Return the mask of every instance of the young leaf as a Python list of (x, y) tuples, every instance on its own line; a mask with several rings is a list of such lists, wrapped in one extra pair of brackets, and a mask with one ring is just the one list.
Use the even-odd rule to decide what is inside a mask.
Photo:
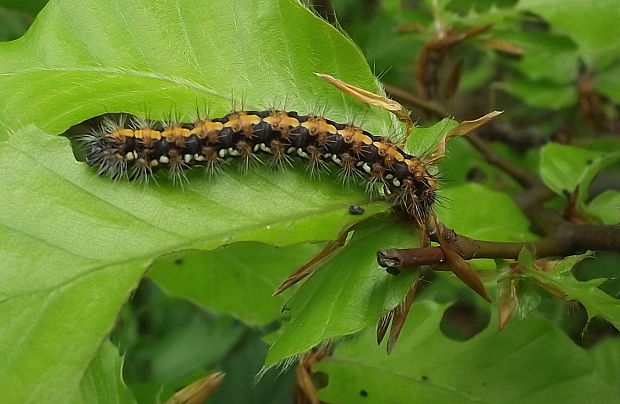
[(122, 364), (123, 360), (119, 354), (118, 349), (109, 340), (105, 340), (89, 367), (85, 373), (81, 385), (81, 389), (82, 395), (80, 399), (76, 399), (74, 403), (82, 402), (86, 404), (103, 404), (107, 403), (130, 404), (137, 403), (132, 394), (125, 384), (122, 378)]
[(419, 127), (415, 127), (408, 138), (406, 147), (408, 151), (417, 156), (423, 156), (431, 154), (444, 137), (447, 132), (459, 125), (457, 121), (448, 118), (444, 118), (439, 122), (429, 127), (423, 128)]
[(581, 148), (553, 143), (549, 143), (541, 149), (540, 175), (547, 186), (560, 195), (565, 195), (574, 191), (579, 186), (580, 197), (580, 201), (587, 200), (589, 185), (597, 173), (608, 165), (620, 160), (620, 152), (616, 151), (606, 153), (588, 150)]
[(376, 251), (388, 246), (393, 247), (415, 247), (417, 239), (410, 226), (382, 218), (362, 223), (356, 230), (352, 238), (336, 256), (321, 266), (310, 278), (306, 280), (286, 304), (290, 318), (283, 328), (282, 332), (269, 351), (266, 361), (266, 366), (270, 366), (307, 350), (323, 342), (346, 335), (355, 333), (376, 322), (385, 311), (394, 308), (402, 299), (412, 283), (415, 275), (413, 271), (394, 276), (381, 271), (375, 261)]
[(585, 308), (590, 318), (598, 316), (608, 321), (616, 327), (620, 329), (620, 304), (618, 304), (618, 300), (610, 296), (598, 288), (606, 279), (595, 279), (584, 282), (576, 280), (571, 271), (572, 267), (582, 260), (590, 256), (590, 253), (580, 255), (572, 256), (563, 259), (552, 264), (552, 269), (542, 270), (532, 265), (523, 265), (528, 270), (521, 276), (535, 280), (538, 284), (551, 292), (555, 295), (559, 295), (566, 300), (575, 300), (581, 303)]

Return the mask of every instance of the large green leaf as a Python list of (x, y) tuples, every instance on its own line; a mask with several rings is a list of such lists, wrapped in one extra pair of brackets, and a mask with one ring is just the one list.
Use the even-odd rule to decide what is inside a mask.
[(3, 100), (0, 117), (5, 127), (15, 128), (30, 122), (49, 132), (59, 132), (87, 118), (106, 112), (126, 112), (162, 119), (173, 114), (186, 117), (199, 107), (207, 106), (214, 115), (222, 114), (233, 108), (232, 97), (237, 107), (258, 108), (282, 106), (302, 112), (327, 110), (335, 120), (362, 115), (371, 129), (377, 130), (392, 122), (387, 112), (371, 110), (341, 93), (312, 74), (316, 72), (327, 73), (361, 87), (376, 91), (375, 81), (359, 50), (340, 33), (294, 0), (267, 1), (181, 0), (175, 4), (148, 1), (75, 1), (55, 0), (47, 5), (25, 36), (17, 41), (0, 44), (0, 95)]
[[(60, 402), (77, 394), (80, 380), (114, 322), (118, 310), (154, 258), (170, 252), (187, 249), (211, 249), (234, 241), (253, 240), (279, 245), (334, 238), (342, 227), (387, 209), (386, 203), (371, 202), (360, 188), (344, 189), (332, 179), (310, 180), (299, 167), (280, 173), (263, 168), (246, 175), (230, 169), (212, 181), (197, 171), (190, 175), (190, 184), (183, 189), (174, 188), (165, 180), (150, 188), (99, 178), (89, 169), (74, 160), (68, 142), (26, 125), (34, 123), (48, 132), (57, 133), (89, 117), (106, 112), (122, 111), (157, 118), (171, 114), (187, 115), (199, 105), (207, 104), (216, 115), (231, 108), (231, 97), (244, 100), (246, 107), (261, 107), (275, 103), (306, 111), (329, 106), (333, 118), (365, 115), (368, 126), (377, 129), (391, 124), (391, 117), (351, 101), (312, 75), (314, 71), (329, 73), (360, 86), (376, 91), (375, 81), (359, 50), (335, 29), (292, 0), (274, 2), (181, 0), (175, 3), (121, 0), (116, 2), (53, 0), (42, 11), (29, 32), (20, 40), (0, 44), (0, 148), (0, 168), (4, 174), (0, 187), (0, 297), (0, 320), (4, 326), (0, 338), (0, 352), (7, 353), (0, 367), (0, 390), (8, 402)], [(351, 216), (347, 210), (352, 203), (366, 207), (364, 216)]]
[[(276, 176), (265, 169), (254, 174), (252, 184), (241, 183), (243, 174), (231, 173), (220, 181), (207, 181), (203, 175), (193, 179), (196, 189), (174, 189), (167, 185), (145, 189), (135, 184), (115, 183), (94, 176), (90, 170), (73, 160), (66, 139), (46, 135), (32, 128), (14, 134), (0, 146), (0, 170), (12, 173), (0, 183), (0, 229), (1, 237), (0, 254), (3, 264), (0, 268), (1, 290), (0, 319), (4, 325), (0, 338), (0, 352), (11, 352), (0, 368), (2, 390), (10, 389), (17, 401), (36, 401), (41, 393), (55, 398), (70, 396), (104, 336), (108, 332), (121, 305), (153, 258), (171, 251), (193, 248), (210, 248), (238, 240), (258, 240), (282, 245), (308, 240), (333, 239), (341, 227), (364, 216), (350, 216), (347, 208), (356, 195), (356, 190), (338, 193), (336, 184), (325, 181), (318, 184), (296, 170)], [(270, 196), (265, 191), (279, 189), (282, 195), (271, 200), (269, 213), (265, 210), (263, 201)], [(381, 204), (366, 205), (368, 215), (383, 209)], [(231, 200), (228, 190), (231, 181), (237, 183), (235, 199)], [(312, 187), (311, 196), (303, 190)], [(38, 390), (30, 389), (36, 383)]]
[(325, 372), (329, 375), (327, 387), (318, 393), (322, 401), (338, 403), (396, 403), (419, 402), (446, 403), (548, 403), (552, 402), (579, 403), (592, 401), (614, 403), (620, 402), (620, 397), (597, 373), (587, 353), (577, 346), (564, 334), (541, 317), (533, 315), (524, 320), (513, 319), (502, 332), (497, 332), (497, 321), (494, 315), (489, 327), (474, 337), (464, 342), (449, 339), (438, 331), (445, 307), (432, 302), (424, 302), (413, 305), (399, 342), (390, 356), (377, 347), (372, 330), (365, 331), (359, 338), (340, 343), (332, 356), (315, 366), (315, 371)]

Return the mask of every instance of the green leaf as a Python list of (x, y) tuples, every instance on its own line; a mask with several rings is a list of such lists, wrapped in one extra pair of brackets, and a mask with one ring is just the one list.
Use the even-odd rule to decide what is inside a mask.
[[(528, 220), (507, 194), (488, 189), (485, 185), (474, 183), (466, 183), (466, 184), (438, 190), (439, 199), (435, 208), (440, 221), (459, 234), (479, 240), (498, 241), (531, 241), (536, 240), (537, 236), (530, 232)], [(495, 269), (495, 263), (489, 259), (475, 259), (470, 261), (477, 269)]]
[(535, 267), (533, 263), (527, 264), (521, 262), (527, 270), (522, 276), (534, 280), (540, 285), (547, 289), (560, 294), (567, 300), (575, 300), (581, 303), (585, 308), (590, 318), (598, 316), (608, 321), (616, 327), (620, 329), (620, 307), (619, 300), (610, 296), (598, 288), (607, 279), (595, 279), (583, 282), (576, 280), (571, 271), (572, 267), (582, 260), (591, 255), (587, 253), (581, 255), (571, 256), (560, 260), (551, 270), (543, 271)]
[(590, 215), (598, 218), (606, 225), (611, 225), (620, 223), (620, 191), (608, 190), (598, 195), (587, 205), (586, 210)]
[(17, 2), (13, 0), (0, 0), (0, 6), (8, 9), (17, 10), (28, 13), (33, 16), (37, 14), (45, 5), (47, 2), (47, 0), (21, 0)]
[[(0, 248), (3, 265), (0, 271), (1, 289), (0, 319), (5, 325), (0, 336), (0, 350), (13, 352), (0, 369), (0, 391), (10, 387), (16, 402), (35, 401), (40, 393), (54, 398), (71, 396), (103, 337), (109, 330), (119, 309), (153, 258), (175, 250), (213, 247), (239, 240), (260, 240), (278, 245), (334, 238), (342, 227), (385, 209), (385, 204), (365, 204), (366, 216), (351, 216), (347, 209), (360, 191), (340, 189), (335, 183), (324, 180), (319, 184), (298, 170), (275, 176), (267, 169), (257, 171), (249, 184), (240, 173), (226, 174), (219, 182), (197, 175), (192, 190), (173, 189), (166, 184), (146, 189), (136, 184), (109, 181), (95, 176), (92, 171), (73, 160), (67, 140), (31, 128), (15, 134), (0, 146), (0, 170), (11, 174), (0, 185), (0, 237), (5, 241)], [(59, 370), (56, 364), (62, 361), (72, 364)], [(230, 197), (231, 184), (235, 184), (235, 198)], [(270, 210), (265, 210), (264, 200), (270, 200)], [(39, 386), (38, 391), (29, 388), (35, 384)], [(282, 194), (273, 199), (275, 191)], [(23, 341), (16, 347), (15, 340)]]
[(616, 338), (607, 338), (599, 343), (589, 350), (589, 353), (600, 377), (606, 380), (612, 388), (614, 388), (617, 394), (620, 394), (620, 339)]
[[(287, 107), (306, 111), (328, 104), (334, 120), (365, 111), (367, 107), (344, 96), (311, 74), (316, 71), (333, 74), (346, 81), (376, 91), (376, 82), (358, 49), (339, 32), (294, 1), (264, 2), (258, 9), (252, 1), (215, 1), (181, 0), (175, 4), (145, 1), (88, 1), (51, 0), (23, 39), (0, 45), (0, 141), (0, 167), (5, 174), (0, 186), (0, 259), (3, 263), (0, 273), (0, 320), (4, 325), (0, 340), (0, 352), (11, 352), (0, 368), (0, 388), (7, 402), (60, 402), (77, 394), (79, 383), (105, 335), (110, 331), (118, 311), (150, 263), (158, 256), (183, 249), (209, 249), (240, 240), (258, 240), (278, 246), (334, 238), (342, 227), (388, 209), (387, 203), (370, 203), (361, 188), (344, 189), (333, 180), (312, 181), (298, 168), (278, 173), (263, 168), (246, 175), (230, 169), (213, 181), (196, 171), (185, 189), (175, 189), (165, 180), (150, 188), (96, 177), (92, 170), (74, 161), (68, 141), (48, 135), (33, 127), (12, 131), (34, 122), (54, 134), (99, 113), (120, 111), (162, 119), (174, 112), (183, 117), (206, 103), (216, 115), (231, 109), (231, 97), (245, 100), (246, 107), (259, 107), (288, 100)], [(393, 121), (387, 112), (374, 110), (364, 114), (369, 128), (383, 128)], [(347, 210), (352, 203), (366, 207), (365, 216), (351, 216)]]
[(616, 78), (620, 77), (620, 63), (615, 63), (608, 69), (596, 74), (593, 80), (595, 88), (597, 91), (613, 100), (616, 104), (620, 104), (620, 81)]
[(558, 84), (547, 79), (539, 80), (532, 80), (522, 76), (512, 75), (504, 84), (504, 88), (507, 92), (520, 99), (531, 106), (546, 109), (556, 110), (570, 106), (577, 102), (577, 93), (573, 84)]
[(429, 127), (424, 128), (420, 127), (414, 127), (408, 138), (406, 147), (408, 151), (417, 156), (422, 156), (427, 155), (433, 152), (438, 144), (446, 133), (458, 125), (457, 121), (448, 118), (444, 118), (439, 122)]
[(506, 31), (498, 34), (502, 39), (520, 46), (524, 51), (523, 57), (515, 60), (507, 60), (510, 64), (518, 69), (521, 74), (534, 81), (541, 80), (548, 80), (553, 83), (562, 84), (572, 84), (577, 79), (578, 57), (575, 43), (565, 36), (556, 35), (546, 32), (524, 32)]
[(579, 185), (580, 201), (586, 200), (588, 195), (589, 184), (599, 171), (608, 165), (620, 160), (620, 152), (613, 152), (607, 153), (592, 151), (572, 146), (563, 145), (555, 143), (550, 143), (541, 148), (540, 174), (545, 184), (555, 192), (560, 195), (566, 196), (566, 194), (574, 191)]
[(443, 189), (439, 194), (441, 199), (436, 209), (438, 216), (442, 222), (460, 234), (481, 240), (498, 241), (529, 241), (537, 238), (529, 230), (529, 222), (522, 212), (506, 194), (492, 190), (480, 184), (471, 183), (465, 185)]
[(362, 88), (377, 92), (376, 82), (359, 49), (334, 28), (308, 11), (297, 0), (264, 1), (258, 6), (252, 1), (213, 0), (206, 3), (199, 0), (181, 0), (175, 4), (147, 1), (95, 1), (52, 0), (43, 10), (29, 31), (16, 42), (0, 43), (0, 95), (4, 106), (0, 111), (2, 126), (15, 129), (31, 122), (50, 133), (57, 133), (88, 118), (107, 112), (124, 112), (156, 119), (174, 116), (186, 119), (199, 108), (219, 117), (233, 107), (260, 108), (275, 106), (306, 112), (329, 109), (329, 118), (339, 120), (352, 116), (364, 116), (369, 130), (381, 131), (395, 122), (388, 112), (365, 106), (314, 76), (314, 72), (326, 73)]
[[(135, 245), (131, 254), (132, 246), (122, 244), (142, 229), (148, 231), (153, 229), (126, 212), (122, 212), (103, 196), (92, 192), (88, 184), (93, 178), (85, 174), (72, 159), (66, 140), (44, 135), (32, 128), (11, 136), (10, 140), (0, 144), (0, 170), (6, 174), (0, 184), (0, 306), (0, 321), (3, 325), (0, 335), (0, 351), (5, 353), (0, 370), (0, 388), (4, 401), (24, 403), (47, 401), (62, 402), (79, 394), (80, 381), (94, 358), (104, 337), (110, 330), (118, 311), (150, 261), (145, 249)], [(115, 231), (101, 230), (105, 225), (113, 225)], [(159, 237), (153, 233), (155, 243)]]
[(82, 400), (76, 401), (90, 404), (105, 403), (113, 403), (117, 404), (132, 403), (136, 403), (135, 399), (130, 391), (122, 380), (122, 359), (119, 354), (117, 348), (107, 339), (103, 344), (87, 370), (82, 381)]
[(211, 310), (229, 314), (250, 325), (265, 325), (279, 318), (286, 299), (285, 295), (272, 296), (272, 292), (293, 270), (303, 264), (321, 249), (320, 244), (305, 244), (287, 247), (276, 247), (254, 242), (240, 242), (211, 251), (197, 251), (184, 254), (176, 254), (164, 257), (156, 262), (148, 273), (166, 292), (174, 296), (186, 298)]
[(581, 52), (587, 56), (600, 55), (607, 52), (617, 52), (620, 44), (620, 24), (618, 24), (618, 15), (620, 15), (620, 4), (615, 0), (598, 0), (594, 2), (587, 0), (521, 0), (516, 7), (522, 10), (528, 10), (542, 16), (556, 30), (567, 34), (572, 37), (579, 46)]
[(411, 226), (384, 219), (377, 218), (363, 223), (356, 230), (352, 238), (338, 254), (320, 267), (296, 292), (286, 304), (289, 319), (278, 338), (269, 350), (265, 365), (270, 366), (307, 350), (323, 342), (339, 337), (355, 333), (376, 322), (385, 311), (394, 308), (401, 300), (417, 275), (413, 270), (397, 276), (390, 275), (377, 266), (375, 259), (377, 250), (384, 248), (415, 247), (417, 243), (417, 237), (412, 231)]
[(386, 355), (383, 348), (377, 347), (372, 330), (367, 330), (358, 338), (343, 342), (337, 346), (332, 357), (327, 358), (314, 367), (315, 371), (327, 373), (329, 380), (327, 387), (319, 391), (319, 398), (325, 402), (346, 403), (407, 403), (414, 397), (416, 402), (451, 403), (512, 403), (516, 402), (539, 403), (559, 402), (574, 403), (586, 402), (595, 397), (602, 402), (620, 403), (620, 397), (595, 371), (587, 353), (576, 345), (562, 332), (541, 317), (533, 315), (524, 320), (512, 319), (504, 331), (498, 333), (496, 314), (492, 319), (490, 326), (469, 340), (461, 342), (447, 338), (438, 330), (445, 307), (429, 301), (413, 305), (400, 339), (391, 355)]

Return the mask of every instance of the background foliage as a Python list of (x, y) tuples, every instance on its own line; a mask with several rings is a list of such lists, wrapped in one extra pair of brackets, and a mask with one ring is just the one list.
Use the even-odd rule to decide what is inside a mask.
[[(620, 6), (615, 0), (581, 1), (372, 1), (334, 0), (339, 24), (351, 39), (294, 0), (265, 1), (183, 0), (178, 2), (49, 0), (0, 5), (0, 165), (0, 322), (0, 389), (6, 402), (164, 402), (178, 389), (213, 371), (225, 371), (226, 378), (209, 402), (290, 402), (295, 381), (294, 369), (269, 370), (254, 384), (255, 374), (329, 340), (336, 342), (333, 354), (314, 367), (319, 399), (329, 402), (408, 402), (413, 396), (431, 402), (547, 402), (620, 401), (620, 367), (618, 255), (569, 257), (551, 272), (540, 272), (525, 254), (518, 261), (526, 269), (521, 282), (518, 314), (500, 334), (497, 330), (497, 298), (489, 305), (447, 274), (428, 274), (394, 352), (389, 356), (373, 340), (376, 319), (399, 303), (417, 272), (394, 277), (378, 270), (374, 253), (380, 248), (415, 247), (417, 235), (389, 214), (388, 204), (369, 200), (360, 187), (344, 189), (334, 179), (311, 180), (299, 169), (275, 173), (265, 168), (246, 175), (231, 167), (215, 180), (194, 172), (186, 189), (173, 188), (164, 177), (151, 188), (99, 178), (74, 158), (68, 139), (54, 135), (80, 133), (82, 121), (105, 113), (122, 112), (159, 118), (175, 115), (187, 118), (199, 105), (219, 116), (238, 105), (254, 108), (277, 106), (302, 112), (319, 110), (335, 120), (358, 120), (373, 132), (403, 134), (403, 127), (382, 110), (370, 109), (325, 84), (312, 73), (321, 71), (372, 91), (381, 91), (373, 74), (390, 87), (416, 93), (416, 61), (440, 21), (457, 32), (492, 23), (482, 34), (460, 42), (442, 57), (434, 97), (456, 120), (472, 119), (498, 108), (507, 112), (484, 132), (503, 156), (536, 173), (558, 195), (551, 203), (560, 208), (578, 184), (580, 209), (606, 225), (620, 222), (618, 114), (620, 61)], [(508, 196), (520, 189), (513, 180), (483, 160), (464, 139), (454, 139), (440, 167), (443, 201), (437, 210), (441, 220), (461, 234), (489, 241), (523, 241), (536, 239), (527, 220)], [(298, 287), (275, 298), (270, 295), (279, 282), (336, 236), (342, 227), (363, 220), (343, 250)], [(409, 143), (440, 133), (451, 123), (414, 106), (415, 129)], [(506, 262), (476, 261), (493, 296)], [(547, 290), (560, 290), (580, 303), (556, 300)], [(365, 206), (363, 217), (348, 214), (350, 204)], [(316, 2), (317, 13), (328, 11), (329, 2)]]

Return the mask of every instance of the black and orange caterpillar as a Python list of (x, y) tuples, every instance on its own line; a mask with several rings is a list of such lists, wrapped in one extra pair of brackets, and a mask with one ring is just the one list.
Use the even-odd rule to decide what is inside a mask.
[(318, 115), (300, 115), (296, 112), (267, 110), (263, 111), (236, 111), (215, 119), (200, 119), (193, 123), (160, 123), (133, 118), (114, 123), (107, 120), (98, 131), (85, 137), (86, 162), (98, 170), (98, 174), (118, 178), (148, 180), (157, 169), (168, 169), (174, 182), (187, 180), (184, 171), (191, 166), (205, 166), (211, 174), (219, 171), (221, 163), (230, 157), (239, 158), (246, 169), (254, 161), (260, 161), (259, 152), (267, 155), (271, 166), (286, 166), (296, 156), (306, 160), (311, 174), (317, 174), (331, 162), (340, 167), (339, 176), (346, 182), (359, 178), (365, 180), (368, 185), (382, 184), (386, 197), (421, 222), (435, 201), (436, 180), (420, 159), (405, 152), (386, 137), (374, 135), (352, 124), (340, 124)]

